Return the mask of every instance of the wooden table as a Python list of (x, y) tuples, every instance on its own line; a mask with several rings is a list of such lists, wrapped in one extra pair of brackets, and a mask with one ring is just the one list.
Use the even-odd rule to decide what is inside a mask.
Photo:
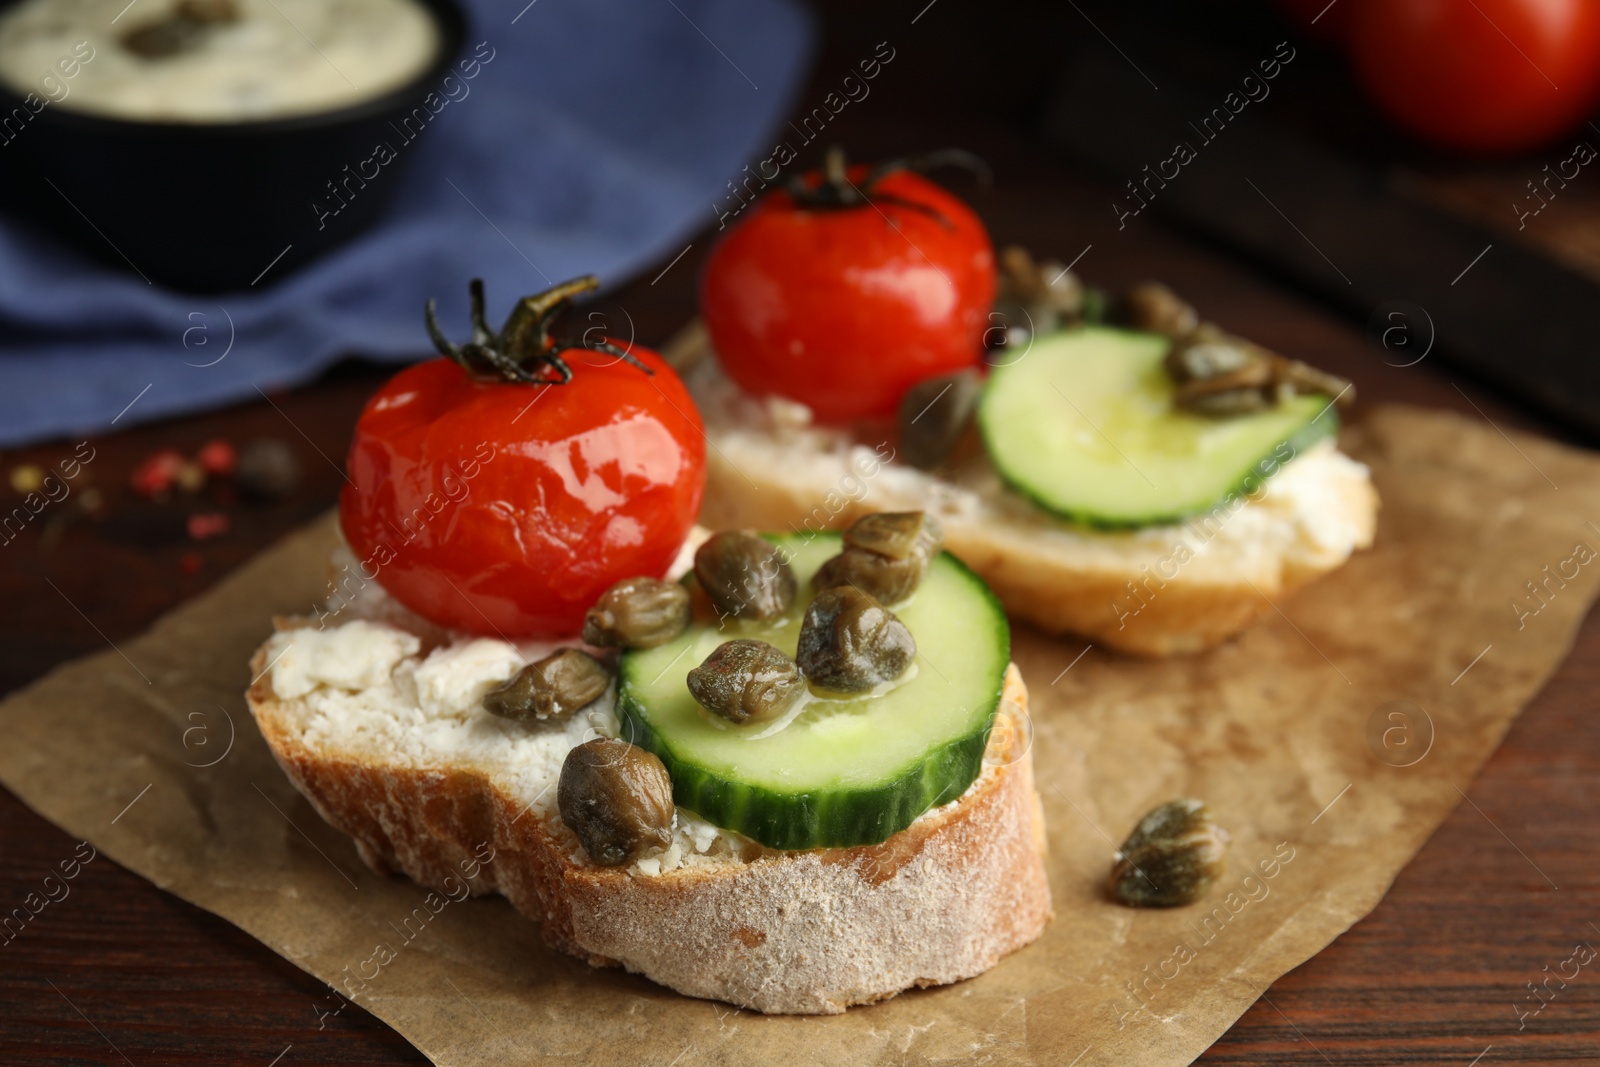
[[(1204, 1058), (1207, 1063), (1600, 1063), (1600, 962), (1589, 965), (1519, 1028), (1518, 1013), (1540, 1006), (1529, 990), (1585, 940), (1600, 945), (1600, 718), (1593, 713), (1600, 672), (1600, 620), (1590, 617), (1564, 667), (1524, 714), (1459, 806), (1374, 912), (1319, 956), (1279, 981)], [(1039, 33), (999, 33), (993, 11), (965, 0), (944, 0), (910, 21), (926, 0), (867, 13), (824, 11), (825, 41), (816, 76), (795, 107), (807, 113), (882, 39), (896, 50), (866, 100), (848, 105), (808, 153), (837, 138), (863, 160), (956, 143), (986, 155), (998, 174), (994, 190), (972, 196), (995, 237), (1078, 263), (1090, 281), (1112, 287), (1157, 275), (1193, 299), (1208, 316), (1270, 345), (1355, 379), (1364, 405), (1394, 400), (1446, 408), (1508, 428), (1540, 425), (1432, 357), (1411, 368), (1391, 367), (1363, 330), (1144, 219), (1119, 232), (1112, 223), (1111, 187), (1052, 157), (1029, 133), (1025, 110), (1046, 84), (1053, 43), (1063, 33), (1091, 32), (1072, 10), (1039, 17)], [(130, 637), (285, 533), (334, 504), (353, 417), (385, 372), (348, 362), (313, 385), (263, 402), (93, 438), (97, 453), (88, 473), (109, 501), (110, 518), (71, 525), (53, 546), (41, 545), (40, 523), (0, 551), (0, 691), (20, 687), (58, 663)], [(403, 1039), (355, 1006), (318, 1028), (322, 984), (224, 922), (166, 894), (102, 856), (83, 869), (66, 900), (51, 907), (0, 951), (0, 1063), (365, 1064), (426, 1062)], [(280, 437), (295, 449), (305, 473), (299, 488), (276, 505), (226, 506), (235, 526), (224, 536), (196, 544), (181, 533), (181, 516), (204, 505), (139, 508), (126, 488), (131, 466), (158, 447), (194, 448), (218, 438)], [(693, 313), (695, 275), (717, 230), (708, 202), (707, 228), (663, 275), (664, 262), (609, 298), (629, 309), (643, 343), (659, 343)], [(75, 845), (68, 837), (0, 790), (0, 911), (16, 906)], [(67, 441), (8, 454), (0, 467), (54, 462), (72, 450)]]

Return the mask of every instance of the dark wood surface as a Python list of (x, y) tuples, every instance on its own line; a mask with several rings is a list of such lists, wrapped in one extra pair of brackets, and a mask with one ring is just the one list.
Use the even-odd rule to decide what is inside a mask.
[[(1594, 714), (1600, 675), (1600, 619), (1589, 618), (1563, 668), (1524, 713), (1468, 794), (1374, 912), (1317, 957), (1280, 980), (1203, 1059), (1210, 1064), (1600, 1063), (1600, 960), (1587, 966), (1521, 1025), (1517, 1013), (1539, 1006), (1527, 987), (1557, 970), (1579, 942), (1600, 942), (1600, 718)], [(808, 112), (881, 39), (897, 50), (865, 101), (848, 106), (828, 131), (865, 159), (956, 143), (980, 152), (996, 166), (996, 185), (972, 197), (996, 238), (1070, 260), (1091, 280), (1110, 287), (1157, 275), (1191, 297), (1210, 316), (1267, 344), (1354, 378), (1365, 404), (1397, 400), (1455, 410), (1511, 429), (1541, 426), (1433, 357), (1407, 369), (1389, 365), (1367, 331), (1144, 220), (1118, 232), (1109, 208), (1112, 187), (1055, 158), (1030, 134), (1029, 109), (1047, 85), (1054, 49), (1067, 37), (1098, 39), (1071, 5), (1054, 14), (1020, 10), (1037, 32), (1001, 31), (992, 6), (942, 0), (911, 22), (926, 0), (860, 13), (825, 12), (825, 44), (816, 75), (795, 109)], [(349, 362), (310, 387), (235, 408), (91, 438), (98, 452), (86, 473), (108, 500), (108, 517), (74, 523), (43, 544), (41, 522), (0, 551), (0, 692), (22, 686), (57, 664), (132, 636), (283, 534), (334, 504), (353, 416), (385, 372)], [(0, 945), (0, 1064), (374, 1064), (426, 1062), (402, 1038), (354, 1005), (318, 1029), (321, 984), (225, 922), (164, 893), (101, 856), (12, 943)], [(183, 515), (214, 506), (202, 500), (141, 507), (125, 488), (132, 465), (158, 447), (190, 450), (218, 435), (234, 441), (275, 436), (295, 448), (305, 476), (291, 497), (274, 505), (223, 504), (235, 525), (226, 535), (196, 544), (179, 532)], [(0, 911), (16, 907), (75, 846), (71, 839), (0, 790)], [(708, 207), (707, 226), (686, 255), (655, 282), (657, 268), (611, 296), (629, 309), (644, 343), (661, 342), (693, 313), (695, 275), (716, 229)], [(53, 463), (72, 450), (65, 440), (5, 455), (0, 468)]]

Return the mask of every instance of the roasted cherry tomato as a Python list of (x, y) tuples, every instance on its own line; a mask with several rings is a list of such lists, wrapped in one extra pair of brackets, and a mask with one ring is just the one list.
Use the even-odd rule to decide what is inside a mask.
[[(960, 199), (900, 164), (845, 168), (842, 156), (833, 152), (824, 173), (807, 175), (761, 199), (712, 252), (702, 279), (700, 309), (724, 371), (749, 394), (786, 397), (807, 404), (820, 421), (892, 416), (904, 392), (920, 380), (977, 365), (996, 287), (993, 247), (981, 221)], [(948, 162), (953, 154), (929, 157), (929, 162)]]
[(397, 374), (368, 402), (356, 426), (341, 503), (341, 525), (365, 579), (375, 579), (406, 606), (443, 627), (506, 637), (577, 634), (588, 606), (623, 577), (662, 575), (673, 561), (696, 517), (704, 488), (704, 434), (699, 415), (680, 379), (657, 354), (634, 344), (625, 349), (606, 339), (562, 345), (549, 337), (549, 321), (596, 280), (586, 277), (521, 302), (498, 335), (483, 322), (481, 283), (473, 282), (474, 342), (456, 347), (439, 334), (430, 304), (427, 319), (436, 344), (452, 358), (423, 362)]
[(1506, 153), (1539, 147), (1581, 123), (1595, 105), (1600, 83), (1600, 0), (1355, 0), (1348, 39), (1357, 71), (1372, 96), (1397, 123), (1441, 146), (1472, 153)]

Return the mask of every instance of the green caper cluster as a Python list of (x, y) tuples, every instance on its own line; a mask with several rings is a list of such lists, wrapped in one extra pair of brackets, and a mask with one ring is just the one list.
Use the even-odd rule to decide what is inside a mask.
[[(843, 533), (844, 550), (824, 564), (812, 581), (816, 594), (803, 617), (794, 660), (766, 642), (741, 638), (722, 643), (688, 676), (689, 691), (704, 708), (737, 723), (779, 715), (804, 693), (806, 681), (824, 691), (843, 694), (863, 693), (903, 676), (916, 655), (916, 644), (906, 625), (884, 604), (901, 603), (917, 588), (942, 546), (943, 533), (935, 517), (919, 512), (868, 514)], [(794, 580), (780, 549), (748, 534), (719, 534), (704, 545), (696, 558), (696, 577), (719, 612), (772, 621), (782, 618), (793, 599)], [(768, 610), (760, 615), (744, 610), (749, 605), (764, 605)]]
[(858, 520), (843, 534), (844, 550), (824, 564), (813, 578), (813, 586), (819, 590), (847, 586), (856, 588), (882, 603), (893, 604), (905, 601), (920, 584), (943, 545), (943, 529), (936, 518), (922, 511), (872, 514)]
[[(816, 580), (817, 594), (803, 616), (795, 659), (765, 641), (741, 638), (722, 643), (685, 679), (689, 691), (704, 708), (735, 723), (774, 718), (793, 706), (810, 684), (837, 694), (863, 693), (903, 676), (917, 653), (909, 629), (878, 597), (897, 604), (914, 592), (943, 543), (938, 521), (920, 512), (867, 515), (844, 533), (844, 550), (825, 565), (833, 577)], [(620, 739), (598, 738), (569, 751), (558, 784), (558, 805), (564, 821), (596, 865), (618, 867), (670, 842), (675, 813), (670, 776), (656, 755)], [(797, 584), (783, 550), (752, 533), (728, 532), (714, 535), (695, 553), (695, 580), (720, 617), (773, 623), (784, 618), (793, 605)], [(607, 591), (585, 617), (584, 640), (595, 647), (654, 648), (684, 633), (692, 613), (689, 592), (681, 585), (643, 577), (623, 580)], [(605, 666), (581, 650), (567, 648), (530, 666), (484, 699), (492, 713), (525, 721), (563, 718), (603, 693), (611, 678)]]
[(1199, 415), (1226, 417), (1268, 410), (1294, 394), (1321, 393), (1344, 405), (1354, 401), (1354, 390), (1347, 380), (1284, 357), (1200, 319), (1196, 309), (1163, 284), (1147, 281), (1131, 288), (1114, 302), (1111, 313), (1113, 320), (1132, 329), (1164, 334), (1173, 342), (1163, 366), (1176, 385), (1175, 405)]
[[(599, 866), (618, 866), (631, 862), (650, 848), (668, 846), (675, 814), (670, 776), (657, 756), (620, 738), (596, 738), (568, 752), (558, 783), (558, 805), (564, 823), (575, 833), (588, 856)], [(683, 585), (642, 576), (621, 580), (606, 591), (585, 615), (582, 636), (585, 643), (598, 648), (654, 648), (681, 635), (691, 620), (691, 599)], [(578, 649), (565, 649), (530, 666), (484, 699), (486, 708), (496, 714), (527, 720), (564, 717), (604, 693), (610, 674), (599, 661)]]
[[(603, 867), (628, 864), (651, 848), (668, 846), (675, 815), (670, 777), (659, 757), (622, 739), (596, 738), (568, 752), (558, 782), (558, 805), (563, 822), (572, 829), (590, 860)], [(647, 577), (623, 579), (607, 590), (585, 616), (582, 634), (585, 643), (600, 648), (654, 648), (679, 636), (691, 621), (689, 593), (681, 585)], [(521, 719), (563, 717), (604, 693), (610, 674), (599, 661), (578, 649), (564, 649), (530, 666), (485, 698), (485, 707), (493, 713)]]

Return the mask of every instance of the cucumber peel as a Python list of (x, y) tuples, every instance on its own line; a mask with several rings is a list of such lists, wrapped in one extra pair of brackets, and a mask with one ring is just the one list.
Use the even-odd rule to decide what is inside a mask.
[(893, 609), (911, 631), (919, 649), (913, 668), (885, 692), (851, 698), (809, 698), (791, 718), (734, 725), (702, 709), (687, 690), (686, 674), (724, 641), (746, 637), (767, 641), (793, 656), (814, 572), (842, 547), (838, 534), (771, 537), (787, 554), (801, 593), (786, 617), (771, 624), (699, 618), (682, 636), (655, 649), (626, 651), (620, 661), (617, 706), (622, 736), (661, 757), (671, 777), (676, 804), (771, 848), (790, 850), (875, 844), (906, 828), (925, 811), (960, 797), (978, 776), (1010, 662), (1009, 629), (1003, 610), (985, 584), (948, 552), (936, 557), (917, 592)]
[(1217, 507), (1232, 493), (1251, 493), (1280, 466), (1311, 445), (1338, 432), (1339, 420), (1329, 397), (1295, 394), (1270, 410), (1225, 418), (1210, 418), (1183, 411), (1174, 405), (1175, 386), (1162, 364), (1172, 342), (1166, 336), (1104, 327), (1084, 327), (1039, 337), (1018, 361), (993, 370), (979, 405), (978, 422), (990, 459), (1003, 480), (1047, 512), (1074, 522), (1098, 527), (1119, 528), (1175, 523)]

